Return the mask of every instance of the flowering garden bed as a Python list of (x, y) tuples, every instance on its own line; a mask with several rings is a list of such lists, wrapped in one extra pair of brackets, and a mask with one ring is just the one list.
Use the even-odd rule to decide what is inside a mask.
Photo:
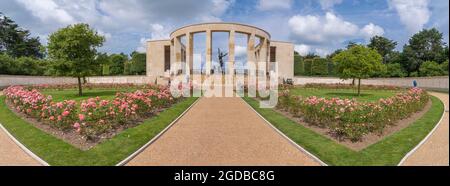
[[(180, 99), (157, 114), (145, 119), (137, 125), (117, 133), (109, 139), (102, 142), (87, 150), (83, 150), (54, 135), (37, 127), (32, 123), (11, 109), (6, 103), (6, 95), (0, 96), (0, 123), (18, 140), (30, 150), (51, 165), (115, 165), (137, 150), (158, 134), (195, 102), (197, 98), (191, 97)], [(62, 91), (43, 89), (38, 89), (42, 92), (50, 92), (54, 94), (53, 100), (63, 100), (62, 98), (66, 96), (67, 92), (73, 91), (73, 95), (78, 92), (64, 88)], [(114, 95), (111, 96), (109, 91), (116, 91), (113, 89), (108, 90), (108, 95), (104, 96), (105, 88), (98, 88), (94, 86), (91, 91), (85, 91), (99, 96), (103, 99), (113, 100)], [(137, 89), (136, 85), (125, 89), (120, 89), (120, 91)], [(47, 124), (42, 124), (48, 128), (52, 128)], [(78, 106), (82, 101), (77, 101)]]
[[(429, 133), (441, 118), (443, 111), (443, 103), (435, 97), (428, 95), (425, 91), (417, 89), (410, 90), (406, 89), (384, 89), (380, 90), (372, 89), (362, 91), (367, 95), (359, 97), (355, 96), (356, 100), (349, 99), (345, 100), (353, 90), (341, 91), (347, 94), (335, 94), (337, 89), (314, 87), (310, 88), (289, 86), (290, 92), (280, 90), (280, 100), (277, 108), (259, 108), (258, 100), (247, 97), (243, 99), (275, 127), (295, 142), (325, 162), (330, 165), (395, 165)], [(376, 111), (377, 106), (383, 106), (375, 119), (370, 112), (362, 112), (368, 105), (375, 106), (369, 111)], [(300, 97), (301, 88), (315, 91), (321, 98), (309, 96), (309, 92)], [(376, 135), (376, 140), (362, 146), (352, 145), (368, 141)], [(351, 122), (358, 123), (352, 128), (345, 128), (345, 124)], [(363, 135), (354, 142), (350, 141), (350, 136), (358, 137), (354, 134)], [(347, 109), (354, 108), (353, 112), (340, 112), (342, 108)], [(338, 105), (346, 102), (349, 106)], [(364, 121), (373, 121), (363, 125)], [(345, 95), (339, 98), (335, 95)], [(346, 130), (339, 130), (341, 126)], [(303, 116), (303, 112), (309, 116)], [(360, 115), (364, 117), (355, 118)]]
[[(33, 124), (37, 127), (62, 139), (81, 149), (86, 150), (128, 128), (136, 126), (146, 119), (151, 117), (162, 111), (178, 101), (171, 95), (167, 86), (149, 86), (145, 89), (132, 92), (117, 93), (112, 100), (102, 99), (99, 97), (82, 100), (78, 102), (74, 100), (66, 100), (58, 102), (54, 101), (51, 95), (44, 95), (38, 90), (30, 87), (16, 86), (7, 87), (3, 92), (6, 97), (6, 101), (12, 110), (21, 116), (26, 116), (28, 122)], [(131, 87), (131, 85), (126, 85), (126, 87)]]
[(282, 90), (279, 98), (279, 102), (277, 108), (281, 110), (286, 111), (295, 117), (299, 117), (309, 124), (320, 127), (329, 129), (331, 134), (335, 137), (341, 139), (349, 139), (352, 141), (359, 141), (367, 134), (374, 132), (382, 134), (385, 128), (394, 124), (398, 121), (409, 117), (413, 114), (422, 110), (429, 101), (429, 97), (427, 93), (421, 89), (417, 88), (413, 88), (409, 90), (399, 93), (394, 96), (385, 99), (381, 98), (375, 102), (361, 102), (354, 99), (342, 99), (337, 97), (329, 98), (319, 98), (315, 96), (305, 97), (291, 94), (289, 89)]

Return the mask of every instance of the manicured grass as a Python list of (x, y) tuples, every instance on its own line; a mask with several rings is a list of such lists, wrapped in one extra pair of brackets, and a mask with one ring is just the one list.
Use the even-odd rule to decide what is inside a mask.
[(136, 90), (134, 89), (83, 89), (83, 96), (78, 96), (78, 89), (67, 89), (63, 90), (44, 90), (40, 92), (44, 94), (52, 96), (53, 100), (57, 102), (67, 100), (73, 100), (77, 101), (84, 100), (90, 98), (100, 97), (101, 99), (112, 100), (118, 91), (119, 92), (128, 92)]
[(156, 116), (146, 120), (141, 124), (135, 127), (127, 129), (114, 137), (98, 145), (87, 151), (83, 151), (59, 139), (36, 128), (19, 117), (9, 110), (5, 102), (5, 96), (0, 96), (0, 122), (12, 135), (33, 152), (51, 165), (113, 165), (117, 164), (146, 143), (154, 137), (175, 119), (193, 103), (198, 98), (188, 98), (174, 105)]
[(421, 141), (432, 129), (438, 122), (442, 115), (444, 106), (438, 98), (431, 96), (432, 106), (429, 111), (425, 113), (423, 117), (417, 120), (412, 124), (406, 128), (393, 134), (378, 142), (360, 151), (354, 151), (327, 138), (295, 122), (271, 109), (267, 109), (259, 108), (259, 102), (251, 98), (245, 97), (244, 100), (248, 102), (253, 108), (277, 128), (295, 142), (310, 152), (329, 165), (397, 165), (405, 155)]
[(350, 99), (355, 98), (359, 101), (365, 101), (363, 102), (373, 101), (377, 101), (381, 98), (385, 98), (390, 97), (395, 95), (398, 91), (390, 90), (361, 90), (361, 94), (358, 98), (357, 93), (357, 89), (333, 89), (313, 88), (294, 88), (290, 89), (291, 94), (300, 95), (306, 97), (312, 96), (323, 97), (327, 98), (338, 97), (343, 99), (347, 98)]

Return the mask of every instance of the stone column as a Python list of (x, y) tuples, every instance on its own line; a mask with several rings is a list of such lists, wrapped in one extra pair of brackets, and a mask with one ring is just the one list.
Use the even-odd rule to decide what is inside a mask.
[(247, 49), (247, 61), (250, 62), (255, 63), (256, 58), (255, 53), (255, 45), (254, 47), (255, 41), (255, 34), (253, 33), (248, 36)]
[(248, 76), (248, 80), (247, 85), (249, 89), (248, 90), (248, 94), (251, 98), (252, 97), (256, 96), (256, 90), (254, 86), (256, 86), (256, 78), (255, 74), (257, 71), (256, 61), (255, 50), (255, 33), (252, 33), (248, 35), (247, 49), (247, 64)]
[(179, 37), (174, 37), (173, 46), (173, 50), (172, 54), (173, 54), (172, 60), (173, 60), (172, 62), (176, 63), (180, 63), (181, 61), (181, 42)]
[(193, 35), (189, 32), (187, 32), (186, 35), (186, 65), (189, 65), (186, 67), (189, 67), (190, 71), (187, 72), (191, 74), (193, 73)]
[(267, 58), (268, 60), (267, 56), (268, 50), (267, 46), (268, 48), (267, 39), (265, 38), (261, 38), (261, 44), (259, 60), (258, 62), (265, 62), (266, 64), (266, 73), (268, 70), (268, 65), (267, 60), (268, 62)]
[(225, 77), (225, 85), (226, 83), (225, 96), (228, 97), (233, 97), (235, 88), (233, 85), (234, 85), (235, 77), (235, 30), (230, 30), (229, 34), (228, 49), (229, 49), (228, 54), (227, 70), (227, 74)]
[(229, 44), (228, 61), (229, 61), (228, 66), (229, 73), (233, 74), (234, 75), (235, 56), (235, 30), (231, 30), (229, 33)]
[(206, 75), (210, 75), (211, 71), (212, 59), (212, 35), (211, 30), (206, 30), (206, 55), (205, 53), (206, 58), (205, 63), (205, 67)]

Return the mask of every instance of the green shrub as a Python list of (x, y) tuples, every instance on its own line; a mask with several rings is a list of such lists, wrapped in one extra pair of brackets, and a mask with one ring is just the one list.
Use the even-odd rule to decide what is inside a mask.
[(5, 54), (0, 54), (0, 74), (9, 74), (9, 72), (11, 64), (13, 64), (13, 59), (9, 56)]
[(385, 75), (387, 77), (405, 77), (407, 75), (406, 73), (401, 66), (401, 64), (397, 63), (389, 63), (391, 64), (386, 64), (386, 68), (387, 68)]
[(312, 75), (312, 67), (313, 59), (305, 59), (303, 60), (304, 62), (304, 75), (308, 76)]
[(411, 72), (409, 76), (412, 77), (419, 77), (419, 73), (416, 71), (412, 72)]
[(311, 75), (325, 76), (328, 75), (328, 60), (324, 58), (314, 58), (312, 63), (311, 70), (312, 74)]
[(440, 65), (441, 68), (444, 73), (444, 75), (448, 75), (449, 73), (449, 67), (448, 63), (449, 65), (449, 60), (447, 59), (446, 61), (441, 64)]
[(294, 75), (304, 75), (304, 63), (302, 58), (301, 60), (301, 56), (294, 56)]
[(420, 66), (419, 71), (421, 76), (439, 76), (444, 74), (443, 70), (442, 69), (439, 65), (439, 64), (433, 61), (426, 61)]

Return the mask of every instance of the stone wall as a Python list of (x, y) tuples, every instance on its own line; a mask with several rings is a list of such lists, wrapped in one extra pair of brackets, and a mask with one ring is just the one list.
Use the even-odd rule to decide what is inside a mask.
[[(38, 76), (29, 76), (7, 75), (0, 75), (0, 88), (6, 87), (12, 85), (21, 85), (44, 84), (77, 84), (77, 78), (67, 77), (60, 77)], [(88, 83), (126, 83), (141, 84), (154, 83), (154, 78), (146, 76), (98, 76), (96, 77), (87, 77), (86, 79)]]
[[(449, 76), (440, 76), (438, 77), (428, 77), (406, 78), (375, 78), (362, 80), (362, 84), (381, 85), (391, 85), (395, 86), (408, 87), (412, 86), (412, 81), (415, 80), (418, 82), (418, 86), (420, 87), (432, 89), (449, 90)], [(20, 85), (43, 84), (76, 84), (78, 79), (69, 77), (59, 77), (37, 76), (28, 76), (6, 75), (0, 75), (0, 88), (12, 85)], [(155, 79), (149, 76), (100, 76), (96, 77), (87, 77), (87, 83), (124, 83), (143, 84), (154, 83)], [(309, 83), (325, 83), (329, 84), (336, 83), (351, 83), (351, 80), (342, 80), (338, 78), (330, 77), (298, 77), (294, 77), (294, 84), (299, 85), (303, 85)], [(158, 83), (162, 83), (162, 80), (158, 80)]]
[(123, 84), (127, 83), (138, 84), (145, 84), (154, 83), (154, 79), (148, 76), (142, 75), (144, 76), (104, 76), (88, 77), (87, 80), (88, 83), (94, 83), (92, 84), (101, 83), (112, 83)]
[[(369, 85), (388, 85), (404, 87), (411, 87), (413, 80), (417, 81), (419, 87), (433, 89), (449, 90), (449, 76), (439, 76), (437, 77), (432, 77), (400, 78), (376, 78), (366, 79), (362, 80), (362, 84)], [(346, 83), (348, 84), (352, 82), (352, 80), (342, 80), (338, 78), (332, 77), (302, 77), (298, 76), (294, 78), (294, 84), (299, 85), (303, 85), (309, 83), (324, 83), (328, 84), (339, 83)]]
[(77, 83), (77, 79), (76, 78), (68, 77), (59, 77), (39, 76), (30, 76), (10, 75), (0, 75), (0, 88), (5, 87), (12, 85), (23, 85), (44, 84), (73, 84)]

